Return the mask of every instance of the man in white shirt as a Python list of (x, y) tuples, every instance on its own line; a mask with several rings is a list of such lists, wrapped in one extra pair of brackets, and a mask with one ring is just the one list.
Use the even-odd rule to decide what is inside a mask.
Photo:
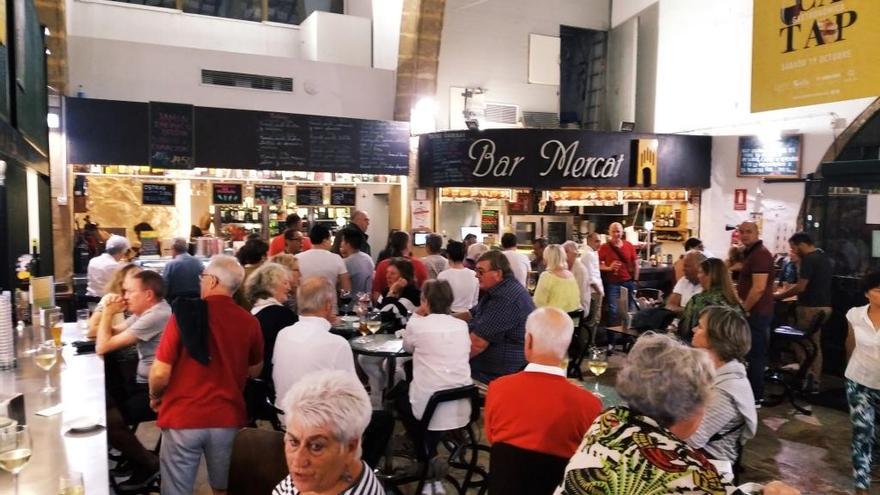
[(106, 292), (106, 287), (112, 278), (115, 271), (121, 267), (120, 261), (130, 246), (129, 241), (124, 237), (112, 234), (105, 244), (105, 252), (89, 261), (87, 272), (87, 285), (86, 294), (90, 296), (103, 297)]
[(587, 236), (584, 248), (584, 253), (581, 258), (581, 262), (585, 268), (590, 280), (591, 297), (589, 309), (585, 308), (588, 327), (594, 330), (600, 319), (602, 302), (604, 295), (604, 287), (602, 281), (598, 253), (601, 242), (598, 233), (594, 232)]
[(524, 287), (527, 286), (527, 279), (531, 266), (531, 262), (527, 256), (516, 251), (517, 245), (517, 240), (515, 234), (511, 233), (504, 233), (501, 239), (502, 252), (508, 260), (514, 276)]
[(666, 309), (680, 314), (684, 309), (688, 302), (693, 296), (702, 292), (703, 288), (699, 281), (699, 272), (701, 263), (707, 258), (701, 251), (693, 250), (686, 253), (684, 259), (684, 276), (676, 283), (671, 294), (666, 303)]
[(580, 292), (580, 305), (582, 310), (586, 313), (590, 311), (591, 295), (591, 290), (590, 286), (592, 280), (588, 273), (584, 264), (578, 257), (578, 244), (570, 240), (565, 242), (562, 246), (566, 256), (567, 266), (574, 276), (578, 285)]
[(299, 266), (302, 278), (321, 277), (329, 282), (337, 292), (341, 291), (350, 292), (351, 288), (351, 280), (343, 259), (337, 254), (329, 252), (332, 245), (330, 231), (325, 225), (317, 224), (311, 228), (309, 235), (312, 244), (312, 248), (296, 255), (299, 262)]
[(336, 294), (332, 285), (322, 277), (313, 277), (304, 280), (297, 292), (297, 302), (299, 314), (298, 322), (281, 330), (277, 336), (272, 359), (273, 368), (272, 377), (275, 387), (277, 401), (280, 403), (293, 385), (310, 372), (322, 370), (338, 370), (355, 373), (353, 354), (347, 340), (329, 332), (336, 313)]

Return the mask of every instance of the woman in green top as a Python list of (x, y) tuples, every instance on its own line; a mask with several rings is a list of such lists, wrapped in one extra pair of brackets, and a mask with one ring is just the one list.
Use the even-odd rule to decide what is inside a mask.
[(563, 249), (557, 244), (551, 244), (544, 249), (543, 258), (547, 268), (540, 275), (533, 298), (536, 306), (541, 307), (554, 307), (566, 312), (571, 312), (580, 309), (580, 289), (574, 276), (567, 268), (566, 258)]
[(724, 261), (717, 258), (709, 258), (701, 263), (698, 277), (703, 289), (701, 293), (693, 296), (686, 306), (679, 321), (678, 330), (681, 337), (689, 341), (693, 333), (693, 328), (697, 326), (700, 314), (707, 306), (725, 306), (733, 308), (742, 313), (741, 302), (733, 286), (731, 275)]

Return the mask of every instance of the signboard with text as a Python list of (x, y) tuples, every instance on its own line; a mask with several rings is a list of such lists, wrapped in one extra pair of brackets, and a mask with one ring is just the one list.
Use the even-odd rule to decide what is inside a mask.
[(740, 136), (739, 141), (739, 146), (737, 166), (737, 176), (742, 177), (780, 177), (799, 178), (801, 174), (801, 135), (787, 135), (776, 138), (769, 138), (757, 136)]
[(754, 0), (752, 52), (752, 90), (751, 111), (756, 112), (880, 95), (880, 79), (875, 75), (880, 63), (880, 28), (880, 2), (872, 0)]

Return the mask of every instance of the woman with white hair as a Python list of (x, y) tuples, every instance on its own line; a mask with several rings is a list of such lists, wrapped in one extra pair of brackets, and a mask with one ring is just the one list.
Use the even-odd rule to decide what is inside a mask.
[(307, 374), (291, 388), (285, 399), (285, 416), (288, 420), (285, 438), (285, 454), (290, 474), (274, 488), (273, 495), (318, 494), (385, 495), (384, 489), (369, 467), (361, 458), (361, 438), (371, 418), (371, 408), (369, 399), (363, 387), (354, 374), (340, 371), (321, 371)]
[(281, 264), (275, 263), (264, 263), (252, 273), (245, 281), (245, 295), (248, 301), (253, 305), (250, 311), (260, 323), (264, 341), (264, 364), (260, 377), (271, 383), (272, 375), (272, 359), (277, 335), (284, 328), (298, 322), (298, 316), (290, 309), (284, 305), (287, 301), (291, 290), (291, 272)]
[[(669, 336), (649, 332), (639, 338), (627, 357), (627, 361), (617, 376), (617, 391), (627, 405), (610, 408), (595, 420), (566, 468), (562, 486), (556, 492), (564, 495), (602, 493), (608, 495), (643, 493), (694, 493), (719, 494), (732, 493), (735, 488), (722, 480), (716, 469), (701, 452), (688, 445), (683, 439), (689, 438), (699, 427), (703, 419), (706, 404), (712, 393), (714, 370), (708, 355), (700, 349), (691, 348)], [(763, 493), (796, 494), (800, 492), (777, 482), (766, 485)]]
[(464, 266), (472, 270), (475, 270), (477, 262), (482, 254), (489, 251), (489, 247), (485, 244), (481, 242), (477, 242), (472, 244), (467, 248), (466, 257), (464, 262)]
[(543, 258), (546, 267), (539, 277), (533, 298), (537, 307), (554, 307), (566, 312), (576, 311), (581, 308), (580, 291), (576, 278), (567, 267), (567, 259), (563, 250), (558, 244), (551, 244), (544, 249)]

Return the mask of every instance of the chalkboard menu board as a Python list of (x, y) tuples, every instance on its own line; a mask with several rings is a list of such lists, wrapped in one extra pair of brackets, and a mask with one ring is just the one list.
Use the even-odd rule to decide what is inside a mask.
[(331, 199), (330, 204), (336, 206), (354, 206), (356, 203), (356, 187), (331, 187)]
[(142, 205), (175, 206), (175, 184), (159, 183), (144, 183), (142, 186)]
[(497, 234), (499, 231), (499, 214), (498, 210), (482, 210), (481, 215), (481, 231), (485, 234)]
[(243, 190), (242, 184), (225, 184), (215, 183), (213, 186), (213, 204), (218, 205), (238, 205), (242, 204)]
[(801, 174), (801, 135), (787, 135), (775, 140), (770, 140), (756, 136), (740, 136), (739, 141), (738, 168), (737, 172), (739, 177), (784, 177), (799, 178)]
[(149, 103), (149, 143), (150, 165), (157, 168), (166, 168), (185, 169), (192, 168), (194, 163), (194, 113), (192, 105), (153, 102)]
[(319, 206), (324, 204), (323, 195), (323, 187), (317, 187), (297, 186), (296, 193), (296, 202), (297, 206)]
[(254, 186), (254, 200), (255, 204), (277, 205), (281, 203), (283, 194), (283, 187), (279, 185), (258, 184)]

